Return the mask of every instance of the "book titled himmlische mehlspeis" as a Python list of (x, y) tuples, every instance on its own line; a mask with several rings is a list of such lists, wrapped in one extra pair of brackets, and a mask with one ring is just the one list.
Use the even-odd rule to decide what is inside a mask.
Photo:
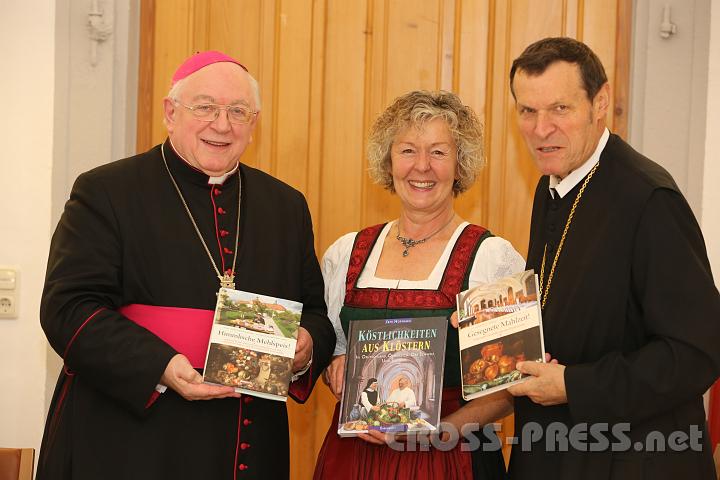
[(463, 397), (468, 400), (505, 388), (524, 379), (523, 375), (515, 368), (518, 361), (544, 361), (544, 346), (540, 305), (538, 301), (538, 282), (537, 277), (531, 269), (490, 283), (478, 285), (457, 295), (459, 327), (459, 339)]
[(292, 366), (303, 304), (293, 301), (225, 288), (221, 288), (218, 297), (204, 370), (204, 382), (232, 386), (239, 392), (275, 400), (286, 401), (292, 374)]
[(419, 431), (435, 431), (439, 426), (447, 326), (447, 319), (443, 317), (425, 317), (421, 318), (403, 318), (351, 321), (349, 327), (344, 388), (339, 417), (338, 434), (342, 436), (353, 436), (374, 429), (385, 432), (405, 433)]

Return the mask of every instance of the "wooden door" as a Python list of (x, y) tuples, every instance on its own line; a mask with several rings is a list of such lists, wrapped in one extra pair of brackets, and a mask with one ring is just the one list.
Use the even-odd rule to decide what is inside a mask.
[[(510, 63), (530, 43), (545, 36), (570, 36), (588, 43), (598, 54), (606, 67), (613, 94), (609, 128), (622, 136), (626, 135), (631, 0), (143, 0), (138, 127), (138, 152), (164, 140), (161, 105), (175, 67), (196, 50), (219, 49), (241, 60), (259, 82), (263, 104), (256, 139), (241, 161), (264, 170), (305, 193), (313, 216), (319, 255), (341, 234), (397, 217), (398, 200), (369, 181), (363, 147), (370, 123), (397, 96), (414, 89), (442, 89), (454, 91), (479, 114), (484, 124), (487, 164), (476, 185), (457, 200), (457, 211), (467, 220), (481, 224), (512, 242), (519, 252), (526, 254), (532, 198), (538, 176), (514, 122), (514, 107), (507, 81)], [(293, 479), (311, 478), (317, 453), (328, 428), (335, 401), (325, 386), (319, 383), (306, 405), (289, 404)], [(503, 434), (512, 434), (512, 419), (503, 420)]]

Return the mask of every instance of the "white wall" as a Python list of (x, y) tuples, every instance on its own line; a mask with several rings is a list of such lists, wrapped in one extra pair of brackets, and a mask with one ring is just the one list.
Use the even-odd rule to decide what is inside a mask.
[[(636, 149), (663, 166), (671, 173), (698, 218), (702, 200), (703, 171), (705, 140), (706, 95), (708, 54), (707, 48), (710, 31), (709, 13), (712, 0), (635, 0), (633, 34), (633, 50), (631, 76), (630, 142)], [(671, 20), (677, 27), (677, 33), (666, 39), (661, 37), (659, 28), (663, 18), (663, 9), (670, 6)]]
[(3, 73), (0, 77), (3, 110), (0, 116), (0, 219), (0, 265), (17, 267), (20, 271), (19, 298), (19, 318), (0, 321), (0, 447), (39, 447), (43, 427), (45, 392), (45, 340), (38, 323), (38, 312), (51, 228), (51, 182), (54, 94), (54, 64), (55, 0), (0, 0), (0, 44), (2, 48)]
[(704, 173), (704, 183), (702, 201), (701, 222), (715, 279), (716, 285), (720, 285), (720, 1), (712, 1), (709, 54), (707, 102), (706, 133)]

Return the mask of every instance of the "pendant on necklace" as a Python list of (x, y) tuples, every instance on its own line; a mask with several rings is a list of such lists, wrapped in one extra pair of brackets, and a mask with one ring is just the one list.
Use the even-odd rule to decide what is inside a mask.
[(220, 282), (220, 284), (221, 288), (235, 289), (234, 276), (234, 275), (226, 273), (225, 274), (220, 277), (219, 276)]
[(427, 238), (419, 240), (415, 240), (397, 235), (396, 238), (403, 245), (404, 249), (402, 256), (406, 258), (409, 254), (409, 249), (417, 245), (424, 243), (427, 239)]

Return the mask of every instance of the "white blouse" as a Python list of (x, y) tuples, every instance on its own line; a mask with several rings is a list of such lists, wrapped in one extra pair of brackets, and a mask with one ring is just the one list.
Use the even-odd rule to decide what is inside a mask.
[[(328, 309), (328, 316), (333, 323), (337, 339), (334, 355), (345, 354), (347, 342), (341, 326), (339, 315), (345, 299), (346, 277), (353, 245), (357, 232), (351, 232), (341, 237), (330, 246), (323, 257), (321, 267), (325, 285), (325, 299)], [(382, 230), (371, 252), (367, 262), (357, 282), (358, 288), (425, 289), (437, 290), (454, 245), (468, 222), (464, 222), (457, 227), (430, 275), (424, 280), (410, 280), (377, 278), (375, 274), (384, 242), (394, 223), (390, 221)], [(485, 238), (479, 247), (470, 272), (469, 283), (470, 288), (481, 283), (488, 283), (524, 270), (526, 262), (507, 240), (499, 237)]]

